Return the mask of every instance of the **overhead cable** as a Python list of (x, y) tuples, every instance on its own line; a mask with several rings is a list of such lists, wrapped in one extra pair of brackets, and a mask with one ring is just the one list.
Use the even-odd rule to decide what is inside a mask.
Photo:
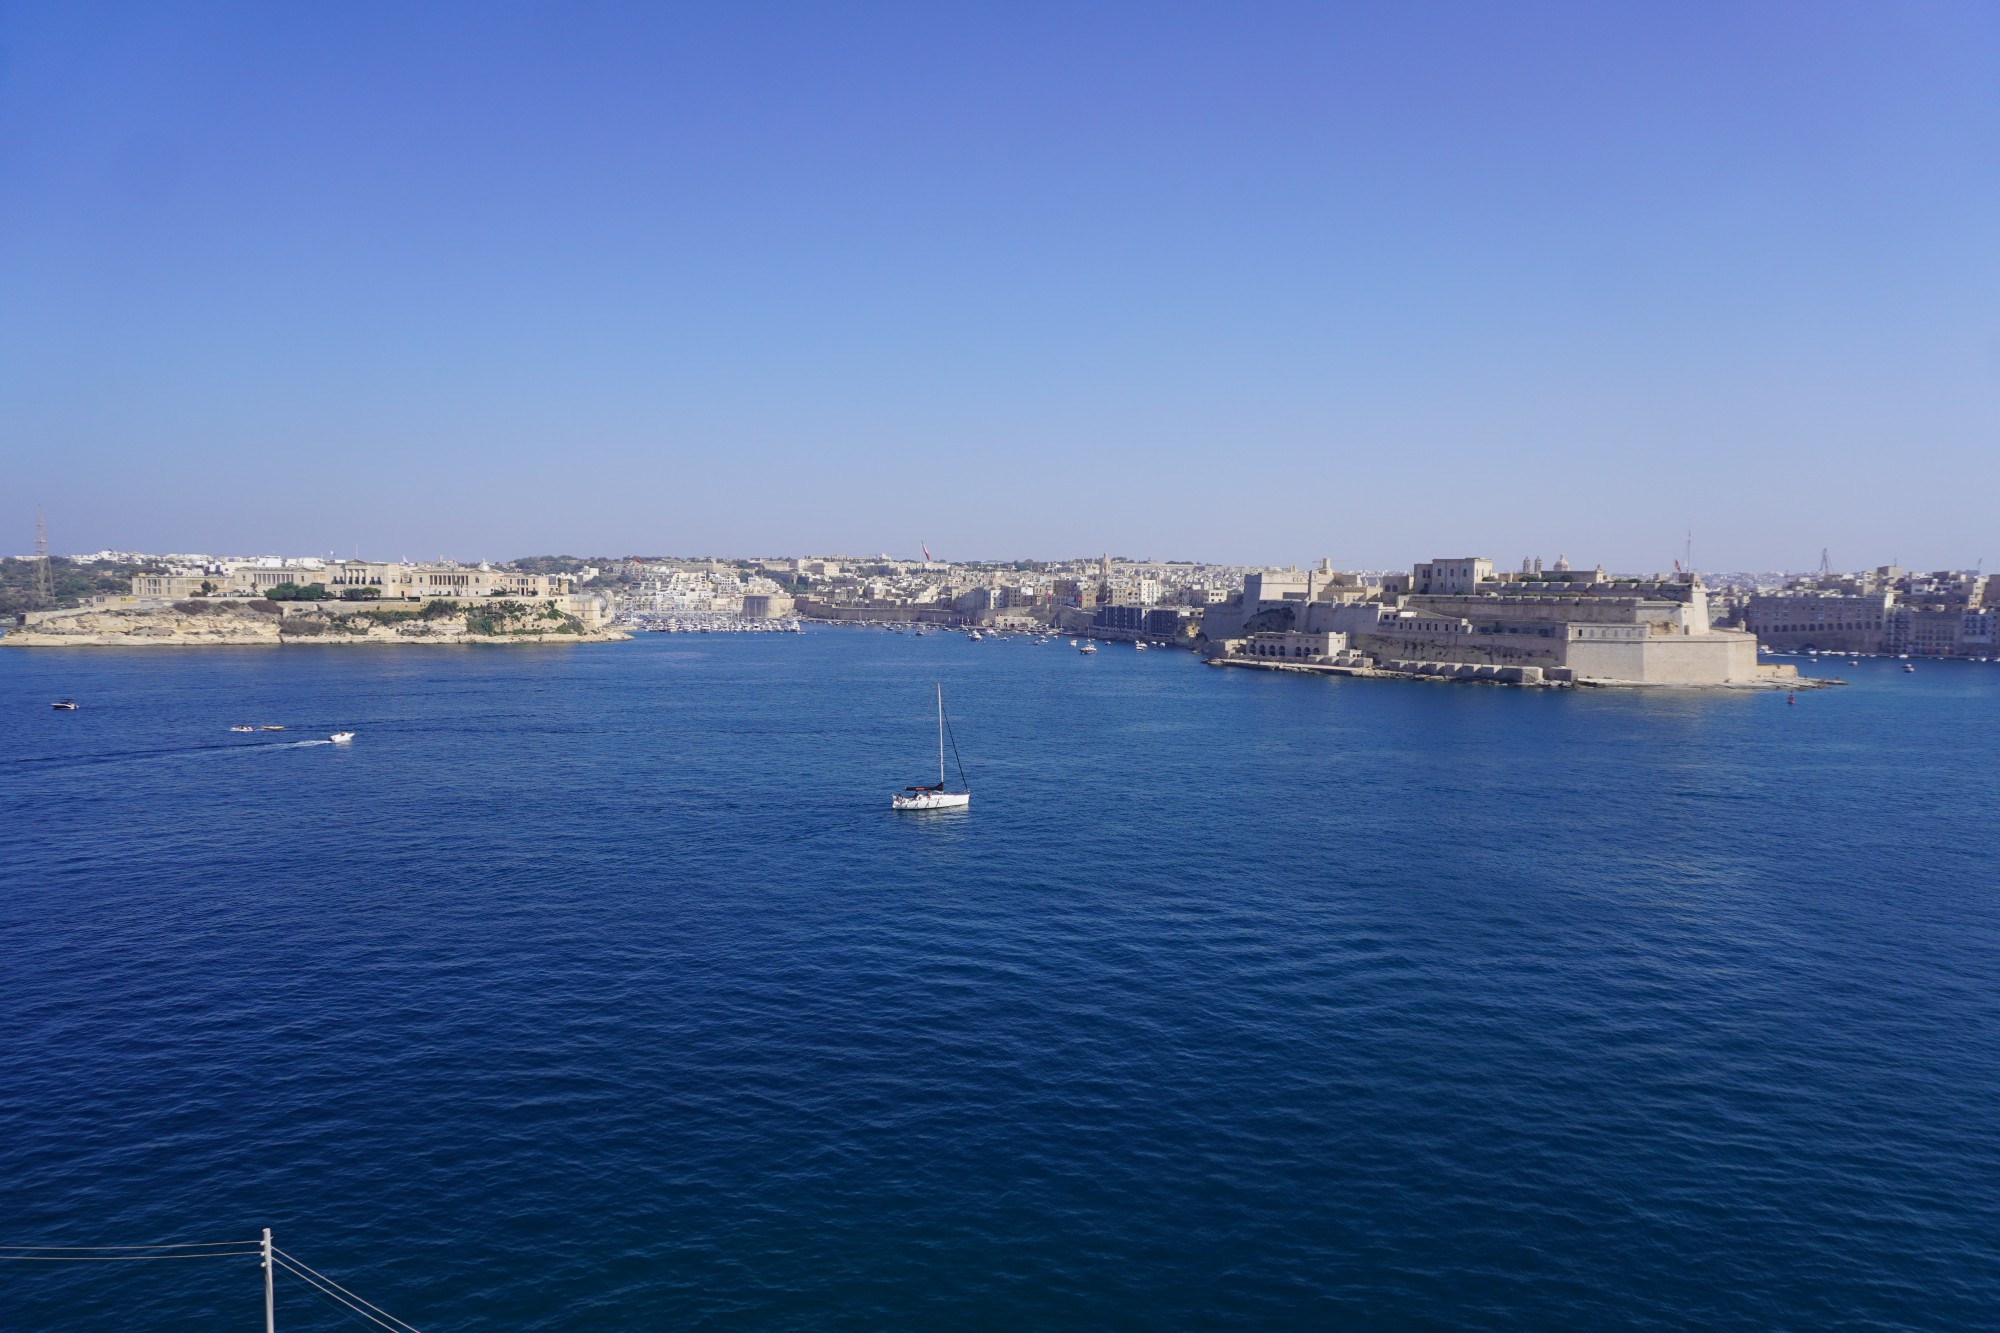
[(415, 1327), (384, 1311), (287, 1255), (273, 1246), (273, 1260), (287, 1272), (379, 1325), (396, 1333), (420, 1333)]

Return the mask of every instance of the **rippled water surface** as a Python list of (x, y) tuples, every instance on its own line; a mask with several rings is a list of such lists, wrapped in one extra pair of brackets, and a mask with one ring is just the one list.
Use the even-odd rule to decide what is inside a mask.
[[(1993, 1327), (2000, 1304), (2000, 665), (1863, 663), (1847, 688), (1798, 696), (1575, 692), (1336, 681), (1207, 668), (1184, 655), (829, 630), (798, 637), (668, 637), (563, 649), (0, 650), (0, 1242), (227, 1240), (273, 1226), (280, 1245), (423, 1330), (644, 1327)], [(103, 1265), (0, 1264), (0, 1325), (12, 1330), (258, 1328), (262, 1282), (253, 1260)], [(942, 679), (977, 796), (969, 814), (892, 816), (887, 794), (935, 765), (930, 688)], [(280, 1328), (351, 1328), (346, 1315), (281, 1278)], [(340, 726), (360, 732), (352, 747), (301, 744)]]

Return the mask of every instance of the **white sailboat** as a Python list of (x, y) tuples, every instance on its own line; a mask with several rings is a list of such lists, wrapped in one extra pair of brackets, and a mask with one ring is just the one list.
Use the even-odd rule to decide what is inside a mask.
[[(944, 754), (947, 729), (940, 682), (937, 688), (939, 782), (933, 786), (912, 786), (892, 795), (892, 809), (917, 811), (968, 808), (970, 800), (969, 785), (960, 762), (961, 781), (967, 790), (955, 793), (946, 791)], [(955, 758), (957, 753), (954, 737), (952, 745)]]

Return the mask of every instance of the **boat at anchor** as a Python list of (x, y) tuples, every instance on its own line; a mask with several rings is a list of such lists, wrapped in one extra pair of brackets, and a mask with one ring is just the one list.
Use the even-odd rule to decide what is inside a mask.
[(936, 785), (910, 786), (892, 795), (892, 809), (900, 811), (921, 811), (968, 808), (970, 800), (969, 782), (965, 777), (962, 761), (958, 759), (955, 736), (951, 737), (951, 746), (965, 791), (953, 792), (946, 790), (944, 751), (949, 728), (942, 702), (941, 682), (937, 687), (938, 747), (939, 773)]

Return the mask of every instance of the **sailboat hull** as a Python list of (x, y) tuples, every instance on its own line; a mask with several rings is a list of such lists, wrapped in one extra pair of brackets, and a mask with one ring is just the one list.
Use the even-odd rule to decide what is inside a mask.
[(970, 792), (956, 793), (925, 792), (892, 795), (892, 808), (896, 810), (912, 810), (916, 811), (949, 809), (970, 807)]

